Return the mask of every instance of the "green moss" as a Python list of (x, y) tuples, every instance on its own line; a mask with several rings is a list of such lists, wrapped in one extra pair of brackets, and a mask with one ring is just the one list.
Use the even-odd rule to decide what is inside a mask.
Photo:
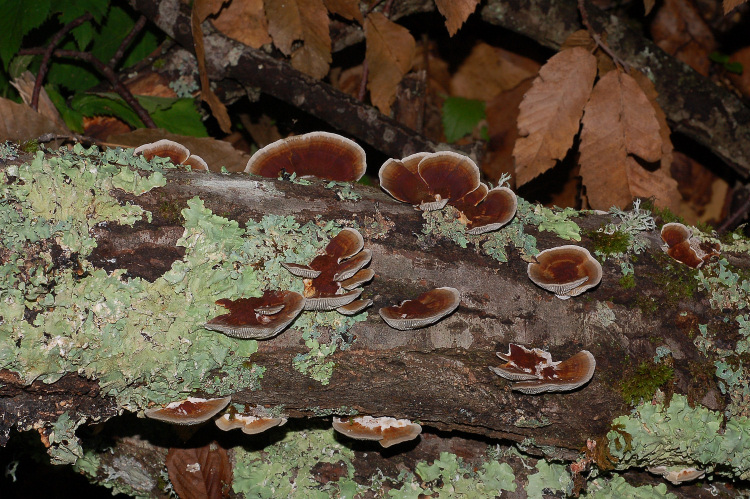
[(620, 255), (626, 253), (629, 248), (631, 238), (630, 234), (620, 231), (616, 231), (611, 234), (606, 233), (602, 231), (589, 231), (587, 234), (591, 239), (593, 243), (594, 251), (606, 256), (613, 255)]
[(631, 404), (638, 404), (641, 400), (650, 401), (658, 389), (672, 380), (674, 376), (674, 368), (666, 363), (655, 364), (649, 361), (643, 362), (636, 368), (634, 373), (628, 375), (620, 382), (620, 391), (626, 403)]
[(32, 139), (21, 143), (18, 148), (21, 152), (33, 154), (40, 150), (40, 144), (38, 140)]
[(621, 276), (618, 282), (623, 289), (631, 289), (635, 288), (636, 284), (634, 275), (629, 274)]

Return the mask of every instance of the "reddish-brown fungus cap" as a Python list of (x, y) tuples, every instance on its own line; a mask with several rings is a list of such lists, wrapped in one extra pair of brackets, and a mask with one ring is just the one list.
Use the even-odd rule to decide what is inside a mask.
[(480, 173), (476, 164), (469, 158), (460, 154), (449, 151), (431, 153), (421, 160), (418, 166), (419, 175), (428, 186), (432, 195), (441, 199), (458, 200), (480, 187)]
[(144, 412), (146, 416), (150, 418), (175, 424), (186, 425), (201, 423), (211, 418), (227, 406), (231, 399), (231, 397), (218, 398), (214, 399), (190, 398), (184, 400), (170, 403), (163, 407), (147, 409)]
[(208, 165), (200, 156), (194, 155), (190, 155), (182, 164), (186, 166), (190, 166), (192, 170), (199, 171), (209, 171)]
[(288, 420), (285, 418), (279, 418), (265, 417), (243, 414), (225, 414), (215, 420), (217, 427), (224, 431), (228, 431), (233, 429), (240, 428), (245, 434), (256, 434), (261, 433), (275, 427), (284, 425)]
[(680, 223), (668, 223), (663, 226), (661, 232), (661, 236), (667, 246), (665, 250), (669, 256), (682, 263), (694, 268), (699, 268), (712, 257), (719, 255), (719, 248), (718, 244), (702, 243), (696, 238), (692, 236), (692, 230)]
[(682, 242), (687, 241), (692, 235), (692, 231), (684, 225), (680, 223), (672, 222), (664, 225), (661, 230), (661, 236), (664, 241), (670, 248)]
[(214, 318), (206, 323), (205, 328), (222, 332), (228, 336), (239, 338), (265, 339), (274, 336), (280, 332), (294, 320), (304, 308), (305, 300), (303, 296), (295, 292), (289, 291), (265, 291), (261, 297), (255, 298), (243, 298), (236, 300), (222, 299), (215, 302), (228, 309), (229, 313)]
[(512, 385), (512, 389), (528, 394), (534, 394), (544, 392), (567, 391), (573, 390), (587, 383), (592, 377), (595, 370), (596, 363), (592, 354), (584, 349), (563, 362), (553, 362), (550, 353), (537, 349), (528, 349), (522, 346), (510, 344), (508, 354), (496, 354), (508, 363), (502, 366), (490, 368), (494, 373), (509, 380), (517, 382)]
[(356, 289), (345, 293), (337, 294), (314, 294), (306, 298), (304, 308), (305, 310), (324, 311), (334, 310), (344, 306), (348, 305), (359, 298), (363, 291), (362, 289)]
[(166, 139), (162, 139), (155, 142), (142, 145), (136, 148), (133, 154), (136, 155), (141, 154), (145, 159), (150, 160), (156, 157), (163, 157), (168, 158), (175, 164), (181, 164), (189, 158), (190, 152), (186, 147), (176, 142)]
[(429, 153), (418, 153), (402, 159), (403, 160), (391, 159), (387, 160), (381, 167), (379, 171), (379, 175), (380, 187), (386, 192), (399, 201), (415, 205), (419, 205), (426, 202), (434, 201), (434, 196), (430, 195), (429, 187), (419, 175), (418, 170), (418, 164)]
[(515, 193), (510, 189), (506, 187), (496, 187), (488, 192), (484, 200), (475, 206), (467, 206), (461, 210), (468, 220), (467, 225), (467, 233), (472, 234), (480, 234), (496, 230), (500, 228), (509, 222), (515, 214), (517, 209), (517, 199)]
[(559, 247), (548, 249), (541, 252), (535, 257), (537, 262), (528, 264), (527, 272), (530, 279), (537, 285), (554, 293), (559, 299), (564, 299), (581, 294), (586, 290), (597, 285), (601, 281), (602, 269), (598, 261), (593, 258), (586, 248), (573, 245), (565, 245)]
[(336, 134), (325, 132), (312, 132), (306, 134), (290, 137), (276, 141), (257, 151), (248, 162), (244, 172), (271, 178), (277, 178), (281, 172), (296, 173), (300, 176), (313, 176), (324, 179), (339, 181), (358, 181), (366, 171), (366, 160), (364, 150), (352, 140)]
[(333, 428), (337, 431), (351, 438), (362, 440), (371, 440), (378, 441), (382, 447), (389, 447), (405, 441), (412, 440), (418, 437), (421, 432), (421, 426), (408, 420), (385, 417), (380, 417), (376, 418), (369, 416), (363, 416), (359, 417), (341, 419), (333, 417)]
[(344, 228), (329, 242), (325, 249), (325, 253), (330, 256), (335, 257), (339, 263), (345, 259), (350, 258), (360, 252), (364, 246), (364, 240), (362, 236), (356, 229), (348, 228)]
[(422, 294), (414, 300), (405, 300), (400, 305), (381, 308), (379, 312), (384, 321), (392, 328), (400, 330), (406, 330), (420, 328), (436, 322), (452, 312), (457, 308), (460, 302), (460, 292), (454, 288), (448, 287), (443, 287), (431, 290)]

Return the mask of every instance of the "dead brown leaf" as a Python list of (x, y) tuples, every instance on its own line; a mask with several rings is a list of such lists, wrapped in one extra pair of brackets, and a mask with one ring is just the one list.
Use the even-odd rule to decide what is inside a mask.
[(331, 44), (328, 13), (322, 0), (300, 0), (298, 3), (302, 24), (303, 45), (291, 54), (291, 63), (294, 68), (316, 79), (322, 79), (328, 72), (332, 58), (331, 53)]
[(589, 97), (596, 73), (596, 58), (583, 48), (578, 47), (562, 51), (551, 58), (541, 69), (531, 88), (526, 94), (521, 104), (518, 119), (519, 137), (515, 144), (513, 154), (516, 164), (516, 185), (521, 186), (554, 166), (557, 160), (562, 159), (570, 148), (579, 129), (579, 125), (584, 106)]
[[(676, 190), (676, 182), (662, 171), (657, 174), (651, 173), (637, 163), (635, 156), (649, 163), (660, 161), (662, 153), (662, 141), (659, 131), (659, 123), (654, 110), (646, 96), (632, 77), (619, 71), (612, 71), (601, 78), (594, 88), (584, 111), (580, 149), (580, 174), (587, 191), (587, 196), (592, 209), (609, 209), (612, 205), (624, 208), (631, 203), (633, 195), (645, 197), (655, 196), (661, 206), (668, 201), (665, 194)], [(668, 189), (670, 181), (675, 185)]]
[(364, 26), (366, 42), (366, 57), (369, 66), (368, 79), (368, 86), (372, 103), (384, 114), (390, 114), (390, 108), (395, 98), (399, 82), (411, 68), (416, 46), (415, 41), (407, 29), (391, 21), (380, 12), (372, 12), (367, 16)]
[(723, 3), (723, 8), (725, 16), (727, 14), (733, 9), (739, 5), (744, 3), (748, 1), (746, 0), (724, 0)]
[(461, 97), (488, 101), (504, 91), (515, 88), (519, 83), (537, 74), (540, 66), (536, 61), (479, 41), (472, 49), (469, 55), (460, 65), (451, 79), (450, 85), (451, 95)]
[(25, 104), (20, 104), (4, 98), (0, 98), (0, 142), (8, 140), (14, 141), (23, 140), (27, 140), (38, 137), (46, 133), (51, 133), (67, 135), (71, 133), (68, 129), (60, 126), (53, 121), (34, 110), (29, 106)]
[(275, 0), (264, 0), (264, 6), (266, 15), (268, 22), (268, 31), (273, 40), (274, 45), (284, 54), (288, 56), (292, 54), (292, 45), (295, 41), (304, 39), (304, 30), (302, 24), (303, 22), (298, 0), (289, 0), (282, 2)]
[(726, 198), (729, 191), (729, 185), (727, 181), (718, 176), (708, 168), (694, 159), (675, 150), (670, 170), (671, 176), (678, 182), (678, 188), (682, 198), (682, 203), (678, 213), (690, 224), (694, 224), (699, 220), (705, 222), (722, 220), (725, 218)]
[(208, 104), (221, 129), (226, 133), (231, 132), (231, 122), (226, 107), (210, 88), (205, 61), (205, 54), (203, 36), (201, 24), (206, 17), (211, 14), (216, 12), (220, 9), (222, 2), (218, 0), (195, 0), (191, 13), (191, 26), (196, 57), (198, 64), (201, 83), (201, 99)]
[(211, 22), (216, 28), (227, 36), (253, 48), (258, 48), (272, 41), (268, 31), (268, 23), (264, 11), (263, 0), (233, 0), (219, 12), (218, 17)]
[[(573, 32), (563, 43), (560, 50), (576, 47), (583, 47), (593, 54), (597, 60), (597, 67), (599, 78), (608, 72), (617, 68), (611, 57), (596, 44), (587, 30), (583, 29)], [(601, 37), (602, 41), (606, 43), (606, 32), (602, 32)]]
[(328, 11), (349, 20), (356, 20), (360, 25), (364, 24), (364, 19), (359, 8), (360, 2), (359, 0), (324, 0)]
[(660, 165), (660, 169), (669, 176), (669, 170), (672, 163), (673, 145), (671, 141), (671, 132), (664, 112), (657, 101), (658, 93), (654, 85), (646, 75), (638, 70), (633, 70), (631, 74), (653, 107), (659, 126), (659, 134), (662, 140), (662, 153)]
[(230, 172), (243, 172), (250, 156), (234, 148), (228, 142), (209, 137), (196, 137), (173, 134), (162, 129), (145, 129), (138, 129), (128, 133), (108, 136), (107, 143), (112, 146), (135, 147), (162, 139), (168, 139), (180, 143), (189, 149), (191, 153), (200, 156), (207, 162), (210, 172), (220, 172), (223, 165)]
[(219, 499), (228, 497), (232, 478), (232, 470), (227, 452), (216, 443), (213, 442), (203, 447), (190, 449), (170, 448), (166, 458), (166, 464), (170, 481), (181, 499)]
[[(43, 86), (40, 89), (38, 100), (37, 112), (53, 121), (60, 129), (67, 129), (66, 125), (59, 113), (57, 109), (52, 102)], [(27, 105), (31, 105), (36, 78), (29, 70), (25, 72), (11, 81), (11, 85), (17, 90), (23, 101)]]
[(479, 0), (434, 0), (439, 12), (446, 18), (446, 25), (448, 32), (451, 37), (459, 30), (469, 16), (476, 10)]
[(124, 122), (117, 118), (109, 116), (95, 116), (91, 117), (83, 117), (84, 134), (88, 137), (103, 141), (111, 135), (122, 134), (130, 132), (130, 127)]
[(710, 68), (709, 54), (716, 49), (716, 43), (710, 28), (701, 17), (698, 11), (689, 0), (665, 0), (654, 17), (651, 27), (651, 33), (654, 41), (666, 52), (687, 64), (702, 75), (707, 76)]

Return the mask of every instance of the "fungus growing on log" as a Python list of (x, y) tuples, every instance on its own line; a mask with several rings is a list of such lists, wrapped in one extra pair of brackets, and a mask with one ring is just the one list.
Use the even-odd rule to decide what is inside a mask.
[(361, 440), (371, 440), (378, 441), (382, 447), (386, 448), (407, 441), (412, 440), (418, 437), (422, 429), (420, 425), (405, 419), (397, 419), (389, 417), (380, 417), (376, 418), (369, 416), (362, 416), (342, 419), (333, 417), (333, 428), (337, 431), (351, 438)]
[(307, 265), (288, 263), (281, 264), (291, 273), (304, 279), (305, 310), (336, 310), (345, 315), (355, 315), (371, 304), (371, 300), (358, 300), (363, 290), (358, 288), (373, 278), (374, 274), (373, 270), (361, 268), (370, 262), (373, 253), (368, 249), (364, 249), (364, 240), (357, 230), (345, 227), (326, 246), (323, 254), (317, 256)]
[(265, 339), (275, 336), (290, 324), (303, 310), (305, 303), (305, 298), (298, 293), (290, 291), (266, 291), (261, 297), (253, 298), (241, 298), (236, 300), (220, 299), (215, 303), (228, 309), (229, 313), (218, 316), (205, 323), (205, 328), (218, 331), (231, 337), (246, 339)]
[(489, 191), (486, 185), (479, 181), (480, 176), (479, 169), (471, 159), (456, 153), (446, 151), (434, 153), (418, 153), (399, 160), (389, 159), (381, 167), (379, 174), (381, 188), (397, 200), (414, 205), (416, 209), (430, 211), (442, 209), (447, 203), (458, 209), (462, 214), (459, 220), (466, 225), (468, 234), (479, 234), (499, 229), (514, 217), (517, 206), (516, 195), (508, 187), (498, 187)]
[(441, 287), (424, 293), (413, 300), (403, 300), (400, 305), (380, 308), (379, 312), (384, 321), (392, 328), (400, 330), (408, 330), (423, 327), (435, 323), (452, 312), (460, 305), (460, 294), (457, 289), (449, 287)]
[(186, 166), (190, 166), (192, 170), (199, 171), (209, 171), (207, 163), (199, 156), (191, 154), (182, 164)]
[(182, 425), (190, 425), (204, 422), (214, 416), (229, 404), (231, 397), (208, 399), (190, 397), (186, 399), (170, 403), (163, 407), (147, 409), (143, 412), (147, 417), (161, 421)]
[(312, 132), (306, 134), (288, 137), (274, 142), (257, 151), (248, 162), (244, 172), (270, 178), (278, 178), (282, 172), (295, 173), (299, 176), (312, 176), (323, 179), (346, 182), (357, 182), (366, 171), (366, 159), (364, 150), (352, 140), (333, 133), (323, 132)]
[(507, 363), (499, 367), (489, 367), (490, 370), (499, 376), (515, 382), (511, 388), (526, 394), (535, 394), (545, 392), (571, 391), (585, 384), (592, 378), (596, 364), (594, 357), (590, 352), (583, 350), (564, 361), (553, 362), (550, 353), (539, 349), (528, 349), (520, 345), (509, 344), (509, 351), (506, 355), (497, 351), (496, 355)]
[(230, 412), (224, 414), (215, 420), (215, 423), (220, 430), (227, 431), (239, 428), (246, 434), (258, 434), (266, 431), (274, 427), (281, 426), (287, 422), (287, 419), (282, 417), (275, 418)]
[(648, 467), (647, 470), (651, 473), (660, 475), (674, 485), (678, 485), (685, 482), (691, 481), (705, 477), (705, 470), (692, 467), (681, 468), (677, 467), (656, 466), (654, 467)]
[(189, 150), (181, 144), (167, 139), (162, 139), (155, 142), (144, 144), (134, 149), (133, 155), (141, 155), (149, 161), (155, 157), (160, 157), (169, 158), (171, 162), (177, 165), (190, 166), (192, 170), (205, 171), (209, 170), (207, 163), (199, 156), (195, 155), (191, 155)]
[(592, 257), (587, 249), (573, 245), (564, 245), (545, 250), (536, 255), (536, 262), (529, 263), (527, 270), (528, 276), (536, 285), (554, 293), (559, 298), (564, 300), (578, 295), (595, 286), (602, 280), (602, 268), (598, 261)]
[(693, 268), (699, 268), (712, 257), (719, 255), (719, 244), (702, 243), (696, 238), (692, 236), (692, 230), (681, 223), (674, 222), (665, 224), (662, 228), (661, 233), (662, 240), (665, 242), (664, 250), (669, 256), (678, 261)]

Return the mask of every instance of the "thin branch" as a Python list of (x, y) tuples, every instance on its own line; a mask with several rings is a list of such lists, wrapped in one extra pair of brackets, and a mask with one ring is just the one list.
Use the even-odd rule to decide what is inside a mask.
[(722, 224), (717, 229), (718, 234), (723, 234), (729, 230), (750, 213), (750, 190), (746, 187), (744, 190), (746, 197), (745, 201), (742, 204), (733, 214), (726, 218)]
[(134, 25), (130, 32), (128, 34), (122, 41), (116, 52), (110, 60), (108, 66), (114, 70), (118, 63), (124, 55), (127, 48), (136, 36), (138, 35), (145, 25), (147, 20), (145, 16), (141, 15)]
[[(149, 114), (140, 104), (126, 86), (122, 84), (114, 70), (100, 61), (92, 53), (70, 50), (57, 49), (53, 54), (57, 57), (67, 57), (81, 60), (90, 64), (108, 80), (114, 89), (136, 113), (143, 122), (149, 128), (157, 128)], [(39, 55), (43, 49), (23, 49), (19, 51), (19, 55)]]
[(626, 72), (630, 73), (630, 67), (626, 62), (617, 56), (601, 38), (597, 32), (595, 31), (590, 23), (585, 5), (584, 0), (578, 0), (578, 7), (581, 17), (583, 23), (592, 38), (598, 47), (600, 47), (611, 57), (614, 62), (622, 67)]
[(35, 82), (32, 95), (31, 106), (35, 111), (38, 109), (38, 101), (42, 85), (48, 69), (50, 59), (57, 45), (63, 38), (63, 37), (73, 29), (94, 18), (90, 12), (81, 16), (67, 24), (59, 31), (55, 34), (47, 47), (43, 51), (43, 57), (41, 63)]
[(369, 75), (369, 66), (368, 61), (365, 57), (362, 67), (362, 72), (359, 90), (358, 93), (357, 98), (360, 102), (364, 102), (365, 96), (366, 96), (367, 82)]

